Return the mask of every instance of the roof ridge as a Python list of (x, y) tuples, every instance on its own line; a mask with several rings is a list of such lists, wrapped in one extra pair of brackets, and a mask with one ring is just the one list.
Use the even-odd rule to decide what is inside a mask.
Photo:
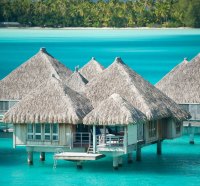
[(171, 69), (169, 72), (164, 75), (164, 77), (159, 80), (155, 85), (156, 87), (159, 86), (160, 83), (166, 79), (169, 78), (171, 79), (173, 77), (170, 76), (168, 76), (176, 72), (176, 73), (180, 72), (177, 70), (181, 70), (179, 69), (185, 65), (189, 64), (190, 63), (185, 57), (184, 60)]
[(75, 71), (72, 75), (75, 73), (79, 74), (78, 75), (86, 85), (89, 81), (78, 71), (76, 73)]
[(200, 58), (200, 53), (199, 53), (191, 59), (190, 62), (196, 62), (197, 59)]
[[(140, 97), (143, 101), (143, 103), (147, 109), (151, 111), (151, 110), (147, 102), (141, 94), (140, 94), (138, 86), (135, 80), (133, 80), (133, 76), (130, 75), (130, 73), (134, 73), (135, 78), (137, 75), (138, 77), (143, 79), (142, 77), (129, 67), (124, 62), (120, 57), (116, 57), (115, 61), (110, 65), (110, 67), (116, 65), (117, 65), (121, 68), (123, 68), (123, 71), (119, 71), (122, 72), (126, 72), (123, 74), (125, 74), (129, 81), (130, 82), (131, 82), (130, 86), (137, 95), (137, 97)], [(108, 66), (108, 68), (106, 70), (110, 68)], [(146, 80), (143, 81), (147, 82)]]
[[(42, 55), (44, 55), (45, 58), (51, 66), (52, 70), (56, 73), (57, 77), (55, 78), (59, 79), (60, 79), (60, 78), (57, 71), (55, 69), (52, 63), (48, 57), (46, 56), (47, 54), (43, 52)], [(55, 75), (53, 72), (52, 75), (54, 74)], [(53, 59), (55, 59), (54, 57)], [(51, 57), (51, 56), (50, 55), (50, 57)]]

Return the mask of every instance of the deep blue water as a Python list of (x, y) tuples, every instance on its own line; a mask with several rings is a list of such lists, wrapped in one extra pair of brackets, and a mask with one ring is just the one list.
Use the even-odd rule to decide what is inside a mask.
[(116, 56), (119, 56), (132, 68), (153, 84), (160, 80), (160, 79), (176, 65), (182, 61), (184, 57), (192, 58), (200, 52), (200, 29), (165, 29), (127, 30), (56, 30), (46, 29), (42, 30), (36, 29), (0, 29), (0, 80), (4, 77), (18, 66), (24, 62), (38, 51), (40, 47), (46, 47), (49, 52), (67, 66), (73, 70), (76, 65), (82, 66), (90, 60), (93, 56), (106, 67), (111, 64)]
[[(42, 186), (51, 185), (60, 186), (64, 185), (71, 186), (77, 186), (84, 185), (91, 186), (95, 185), (100, 186), (158, 186), (200, 186), (200, 136), (196, 136), (196, 144), (191, 146), (188, 142), (188, 135), (174, 140), (167, 140), (163, 142), (163, 155), (159, 156), (156, 155), (156, 145), (149, 146), (142, 149), (142, 162), (137, 162), (135, 161), (131, 164), (127, 164), (126, 160), (126, 156), (124, 156), (124, 166), (117, 171), (112, 169), (112, 160), (109, 158), (105, 158), (97, 161), (87, 162), (83, 163), (83, 169), (81, 170), (76, 169), (75, 163), (60, 160), (56, 169), (53, 169), (53, 161), (52, 154), (48, 154), (45, 162), (39, 162), (39, 154), (35, 153), (34, 156), (34, 166), (28, 166), (26, 162), (26, 153), (24, 147), (19, 147), (16, 149), (12, 149), (12, 143), (11, 139), (0, 139), (0, 185), (2, 186), (6, 185), (13, 186), (23, 185), (32, 186)], [(135, 159), (135, 153), (133, 155)]]

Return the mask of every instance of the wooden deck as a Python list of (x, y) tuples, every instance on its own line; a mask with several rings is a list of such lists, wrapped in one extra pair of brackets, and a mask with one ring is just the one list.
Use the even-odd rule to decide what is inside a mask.
[(58, 153), (54, 155), (54, 159), (59, 160), (67, 160), (76, 161), (91, 160), (95, 160), (100, 159), (106, 156), (102, 154), (93, 154), (89, 153), (73, 152), (61, 152), (63, 153)]

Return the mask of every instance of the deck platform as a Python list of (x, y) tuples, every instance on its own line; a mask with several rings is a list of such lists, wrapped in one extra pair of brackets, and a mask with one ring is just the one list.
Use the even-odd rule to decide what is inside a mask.
[(54, 159), (59, 160), (64, 160), (77, 161), (92, 160), (97, 160), (102, 158), (106, 156), (103, 154), (94, 154), (88, 153), (72, 152), (61, 152), (63, 153), (58, 153), (54, 155)]

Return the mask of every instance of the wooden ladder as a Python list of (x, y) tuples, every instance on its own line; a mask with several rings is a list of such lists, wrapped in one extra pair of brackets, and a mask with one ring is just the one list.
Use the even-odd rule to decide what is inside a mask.
[(87, 150), (87, 153), (91, 154), (92, 152), (93, 154), (93, 146), (94, 145), (90, 144)]

